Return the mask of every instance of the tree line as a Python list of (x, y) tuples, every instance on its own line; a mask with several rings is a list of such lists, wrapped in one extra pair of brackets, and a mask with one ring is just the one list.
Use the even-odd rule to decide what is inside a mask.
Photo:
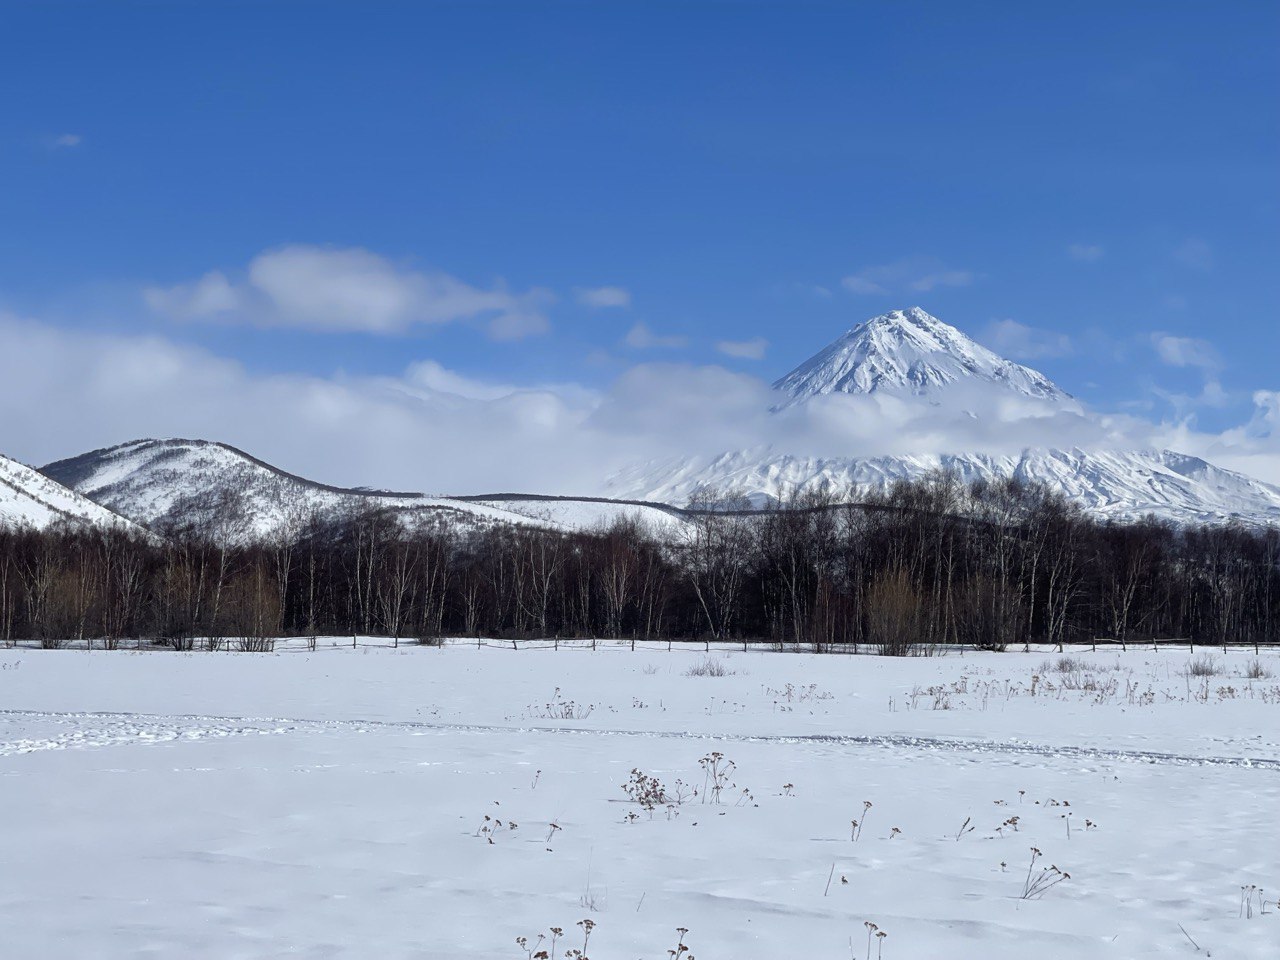
[(730, 497), (701, 495), (672, 528), (660, 530), (628, 515), (591, 531), (569, 532), (501, 524), (468, 527), (374, 508), (301, 518), (274, 536), (249, 540), (232, 512), (226, 522), (145, 533), (62, 524), (43, 530), (0, 526), (0, 643), (31, 639), (53, 648), (74, 639), (110, 649), (138, 640), (179, 648), (269, 650), (276, 636), (373, 635), (426, 642), (449, 636), (740, 640), (823, 649), (858, 643), (886, 654), (907, 654), (954, 643), (996, 650), (1027, 643), (1071, 644), (1106, 638), (1125, 643), (1171, 637), (1215, 645), (1274, 643), (1280, 621), (1280, 530), (1236, 524), (1177, 526), (1151, 518), (1129, 523), (1101, 521), (1043, 486), (1010, 480), (966, 484), (940, 473), (854, 504), (806, 493), (759, 512)]

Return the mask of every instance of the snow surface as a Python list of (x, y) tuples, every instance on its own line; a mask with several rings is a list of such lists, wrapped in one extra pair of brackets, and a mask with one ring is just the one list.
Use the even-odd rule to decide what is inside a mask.
[[(602, 644), (599, 650), (488, 646), (346, 648), (351, 638), (265, 655), (0, 650), (0, 815), (9, 827), (0, 850), (0, 931), (6, 956), (239, 958), (285, 956), (346, 958), (527, 957), (514, 940), (564, 927), (557, 954), (581, 945), (580, 919), (592, 919), (591, 957), (663, 960), (682, 926), (694, 955), (705, 958), (866, 957), (867, 920), (887, 932), (882, 957), (1080, 958), (1197, 956), (1188, 936), (1212, 957), (1274, 958), (1280, 945), (1280, 866), (1270, 834), (1280, 796), (1280, 680), (1244, 676), (1252, 654), (1215, 654), (1219, 676), (1187, 677), (1188, 649), (1082, 652), (1065, 665), (1056, 654), (970, 654), (924, 659), (715, 652), (730, 676), (686, 676), (707, 654)], [(651, 817), (621, 791), (632, 770), (697, 786), (701, 795)], [(1036, 899), (1021, 899), (1032, 845), (1071, 877)], [(737, 764), (719, 804), (707, 802), (699, 759), (715, 751)], [(1245, 917), (1240, 890), (1252, 884), (1269, 904)], [(504, 822), (492, 845), (480, 831), (487, 816)], [(1280, 655), (1263, 653), (1262, 667), (1280, 674)]]
[(58, 521), (70, 520), (105, 526), (130, 526), (126, 520), (85, 497), (52, 480), (30, 467), (0, 455), (0, 524), (27, 525), (40, 529)]

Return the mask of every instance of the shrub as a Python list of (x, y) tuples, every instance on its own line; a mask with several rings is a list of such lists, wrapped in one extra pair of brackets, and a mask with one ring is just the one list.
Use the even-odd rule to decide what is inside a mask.
[(1214, 656), (1206, 654), (1188, 662), (1186, 671), (1189, 676), (1200, 677), (1216, 676), (1222, 672)]
[(720, 677), (731, 675), (735, 672), (730, 670), (722, 659), (710, 657), (706, 657), (698, 663), (692, 666), (684, 672), (684, 676), (693, 677), (697, 676)]

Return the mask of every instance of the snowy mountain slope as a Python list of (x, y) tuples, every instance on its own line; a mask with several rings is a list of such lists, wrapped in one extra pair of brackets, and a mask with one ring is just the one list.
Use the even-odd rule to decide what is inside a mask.
[(504, 523), (567, 530), (591, 529), (620, 515), (639, 515), (662, 527), (680, 523), (678, 512), (660, 506), (503, 495), (474, 498), (433, 497), (423, 494), (334, 487), (295, 476), (228, 445), (208, 440), (138, 440), (49, 464), (42, 469), (47, 476), (141, 524), (156, 529), (190, 524), (201, 530), (241, 540), (269, 537), (301, 529), (314, 516), (328, 518), (373, 507), (394, 510), (407, 525), (446, 522), (469, 530)]
[(744, 495), (757, 506), (784, 499), (797, 490), (820, 490), (842, 499), (860, 499), (870, 492), (884, 492), (898, 480), (919, 478), (938, 470), (952, 471), (965, 482), (1006, 477), (1042, 482), (1082, 504), (1091, 514), (1109, 519), (1132, 520), (1151, 514), (1179, 523), (1218, 522), (1234, 518), (1280, 524), (1280, 489), (1196, 458), (1168, 451), (1025, 450), (1020, 456), (992, 456), (980, 454), (930, 455), (865, 458), (804, 458), (762, 451), (740, 451), (711, 457), (668, 461), (635, 467), (612, 478), (608, 489), (616, 495), (683, 504), (702, 490)]
[(0, 525), (27, 525), (37, 528), (42, 528), (58, 521), (65, 520), (103, 526), (133, 526), (123, 518), (44, 475), (32, 468), (0, 455)]
[(1078, 409), (1072, 397), (1039, 372), (998, 356), (956, 329), (915, 306), (875, 317), (856, 326), (772, 385), (786, 395), (780, 407), (828, 393), (872, 394), (877, 392), (934, 399), (939, 389), (961, 381), (987, 384), (996, 392), (1007, 391), (1027, 398)]

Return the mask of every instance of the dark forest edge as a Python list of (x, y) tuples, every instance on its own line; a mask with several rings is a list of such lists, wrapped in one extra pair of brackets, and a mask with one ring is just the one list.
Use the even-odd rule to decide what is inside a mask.
[(860, 504), (840, 504), (818, 495), (799, 495), (767, 512), (744, 509), (731, 498), (704, 496), (686, 512), (684, 528), (667, 536), (629, 516), (586, 533), (500, 525), (465, 530), (440, 520), (408, 526), (394, 511), (368, 509), (298, 518), (290, 533), (255, 542), (237, 541), (234, 516), (217, 525), (222, 534), (174, 526), (150, 535), (65, 524), (42, 530), (0, 526), (0, 642), (34, 641), (53, 648), (74, 640), (109, 649), (139, 638), (176, 648), (271, 650), (275, 636), (362, 635), (429, 641), (451, 636), (509, 638), (547, 637), (757, 642), (821, 650), (868, 648), (885, 655), (908, 655), (954, 644), (999, 651), (1015, 645), (1091, 643), (1101, 637), (1132, 644), (1170, 637), (1217, 646), (1274, 644), (1280, 619), (1280, 530), (1235, 524), (1179, 527), (1153, 519), (1129, 523), (1099, 521), (1055, 491), (1013, 480), (969, 485), (945, 474), (897, 486)]

